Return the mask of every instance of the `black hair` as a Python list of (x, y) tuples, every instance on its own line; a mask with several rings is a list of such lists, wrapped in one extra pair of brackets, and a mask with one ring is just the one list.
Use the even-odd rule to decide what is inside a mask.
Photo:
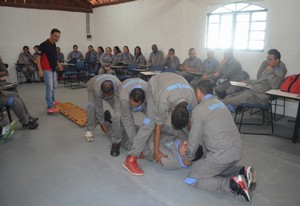
[(129, 50), (128, 46), (125, 45), (123, 48), (123, 49), (126, 48), (128, 49), (129, 52)]
[(117, 52), (120, 53), (121, 53), (121, 51), (119, 47), (118, 46), (114, 46), (114, 50), (115, 48)]
[(101, 91), (105, 94), (109, 94), (113, 93), (114, 89), (114, 85), (112, 81), (110, 80), (106, 80), (102, 82), (101, 87)]
[(175, 52), (174, 48), (170, 48), (169, 51), (172, 51), (174, 54)]
[(97, 47), (100, 49), (103, 54), (104, 50), (102, 46)]
[(211, 80), (202, 80), (198, 81), (195, 85), (195, 90), (199, 89), (204, 95), (208, 94), (212, 94), (213, 92), (213, 84)]
[(78, 49), (78, 46), (77, 45), (73, 45), (73, 50), (76, 46)]
[(61, 33), (58, 29), (54, 28), (51, 30), (51, 34), (57, 33), (55, 32)]
[(29, 49), (29, 47), (25, 45), (24, 47), (23, 45), (23, 51), (25, 49)]
[(189, 121), (189, 112), (187, 108), (187, 104), (186, 102), (182, 102), (178, 104), (177, 104), (174, 109), (171, 115), (171, 122), (174, 128), (178, 130), (179, 130), (187, 126)]
[(129, 99), (133, 99), (134, 102), (139, 102), (143, 103), (145, 99), (145, 92), (140, 88), (137, 88), (133, 89), (130, 93), (129, 97), (131, 98)]
[(33, 47), (34, 49), (37, 48), (39, 49), (39, 45), (36, 45)]
[(273, 55), (275, 58), (276, 59), (280, 60), (281, 59), (281, 55), (279, 51), (276, 49), (270, 49), (268, 52), (269, 55)]
[(89, 45), (88, 48), (93, 48), (93, 46), (91, 45)]

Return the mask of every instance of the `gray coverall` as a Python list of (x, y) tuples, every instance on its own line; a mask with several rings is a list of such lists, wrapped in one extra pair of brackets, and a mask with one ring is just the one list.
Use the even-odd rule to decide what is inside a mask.
[(32, 63), (33, 62), (33, 58), (31, 54), (30, 53), (26, 53), (22, 52), (24, 53), (20, 53), (18, 59), (18, 63), (21, 64), (21, 70), (24, 75), (25, 75), (26, 79), (31, 80), (34, 73), (35, 69)]
[(146, 117), (145, 117), (141, 126), (135, 138), (133, 144), (131, 151), (129, 151), (129, 155), (134, 156), (138, 156), (143, 150), (145, 146), (146, 142), (151, 136), (151, 134), (154, 130), (155, 124), (162, 125), (166, 123), (169, 114), (176, 105), (182, 102), (187, 102), (190, 108), (197, 104), (197, 102), (194, 91), (192, 88), (184, 78), (174, 73), (165, 72), (154, 76), (148, 81), (147, 109)]
[[(185, 60), (182, 64), (182, 66), (187, 66), (192, 68), (198, 70), (197, 72), (201, 73), (202, 71), (203, 64), (200, 58), (196, 57), (192, 58), (189, 58), (185, 59)], [(199, 75), (189, 73), (183, 70), (176, 70), (176, 73), (183, 77), (189, 82), (190, 82), (195, 78), (199, 76)]]
[(114, 74), (114, 70), (110, 69), (107, 71), (103, 68), (106, 67), (110, 67), (113, 63), (113, 55), (108, 55), (105, 53), (104, 53), (101, 58), (100, 60), (101, 66), (101, 68), (100, 68), (98, 73), (101, 74), (105, 73), (110, 74)]
[(171, 57), (173, 58), (165, 58), (163, 61), (161, 66), (163, 67), (170, 68), (177, 70), (178, 69), (180, 65), (180, 61), (178, 57), (176, 56)]
[[(112, 138), (112, 143), (120, 143), (122, 139), (121, 129), (120, 116), (120, 103), (118, 91), (117, 92), (118, 87), (121, 83), (117, 77), (109, 74), (103, 74), (92, 77), (87, 84), (88, 94), (87, 117), (87, 126), (86, 131), (94, 131), (96, 126), (97, 122), (104, 125), (109, 127), (108, 136)], [(104, 98), (101, 89), (101, 85), (105, 80), (109, 80), (113, 82), (114, 86), (114, 92), (113, 96), (108, 98)], [(104, 120), (103, 99), (107, 101), (113, 110), (114, 111), (110, 111), (112, 118), (111, 117), (112, 124)]]
[(157, 53), (151, 52), (151, 53), (148, 60), (148, 65), (149, 63), (150, 67), (157, 66), (161, 66), (161, 65), (163, 61), (163, 53), (160, 51), (155, 52)]
[[(245, 103), (254, 104), (266, 105), (267, 104), (269, 100), (269, 96), (265, 94), (265, 92), (271, 89), (278, 89), (280, 86), (287, 72), (287, 70), (284, 64), (282, 63), (271, 71), (259, 70), (258, 75), (257, 74), (258, 78), (256, 81), (248, 81), (248, 85), (249, 83), (251, 85), (251, 89), (246, 89), (242, 91), (227, 96), (223, 101), (231, 110), (232, 106), (235, 109), (241, 104)], [(261, 66), (262, 69), (262, 67), (266, 68), (268, 66), (267, 65), (264, 61)]]
[(242, 158), (242, 142), (238, 131), (234, 122), (231, 114), (223, 103), (216, 99), (211, 94), (204, 96), (203, 100), (193, 109), (191, 122), (192, 124), (188, 139), (187, 151), (184, 158), (187, 160), (192, 161), (199, 146), (202, 145), (203, 149), (203, 154), (202, 158), (194, 162), (185, 182), (194, 187), (211, 192), (228, 193), (231, 191), (229, 185), (231, 176), (237, 176), (242, 166), (234, 166)]
[(221, 68), (219, 67), (221, 67), (220, 63), (217, 59), (213, 57), (214, 58), (208, 58), (203, 61), (203, 73), (207, 74), (210, 79), (214, 82), (215, 85), (216, 83), (218, 78), (213, 75), (213, 73), (218, 72), (220, 72)]
[(121, 55), (122, 59), (121, 59), (123, 63), (130, 64), (133, 62), (133, 56), (129, 51), (128, 53), (122, 52)]

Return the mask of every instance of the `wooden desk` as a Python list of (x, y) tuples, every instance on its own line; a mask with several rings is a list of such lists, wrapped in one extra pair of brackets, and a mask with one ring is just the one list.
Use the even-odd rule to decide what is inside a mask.
[(300, 96), (299, 94), (295, 94), (286, 92), (283, 92), (279, 90), (272, 89), (268, 91), (267, 90), (266, 94), (273, 97), (277, 98), (279, 97), (294, 100), (298, 102), (298, 107), (297, 111), (296, 120), (294, 128), (293, 136), (292, 141), (294, 143), (296, 143), (299, 133), (300, 119)]

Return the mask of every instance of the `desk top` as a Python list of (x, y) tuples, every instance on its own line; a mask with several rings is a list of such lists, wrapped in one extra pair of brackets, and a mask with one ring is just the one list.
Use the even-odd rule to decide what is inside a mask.
[(75, 66), (75, 64), (74, 63), (70, 63), (64, 62), (65, 63), (60, 63), (61, 65), (66, 66)]
[(287, 92), (284, 92), (278, 89), (272, 89), (270, 90), (269, 90), (265, 93), (268, 95), (274, 96), (283, 97), (296, 100), (299, 101), (300, 101), (300, 96), (299, 94), (295, 94)]

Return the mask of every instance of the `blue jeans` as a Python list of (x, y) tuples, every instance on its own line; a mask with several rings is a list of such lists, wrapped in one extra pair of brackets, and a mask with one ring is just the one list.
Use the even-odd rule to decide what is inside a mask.
[(55, 89), (57, 86), (56, 72), (54, 71), (48, 71), (44, 70), (43, 73), (44, 79), (46, 86), (46, 101), (48, 109), (51, 108), (53, 108), (54, 104), (53, 103), (55, 100)]

